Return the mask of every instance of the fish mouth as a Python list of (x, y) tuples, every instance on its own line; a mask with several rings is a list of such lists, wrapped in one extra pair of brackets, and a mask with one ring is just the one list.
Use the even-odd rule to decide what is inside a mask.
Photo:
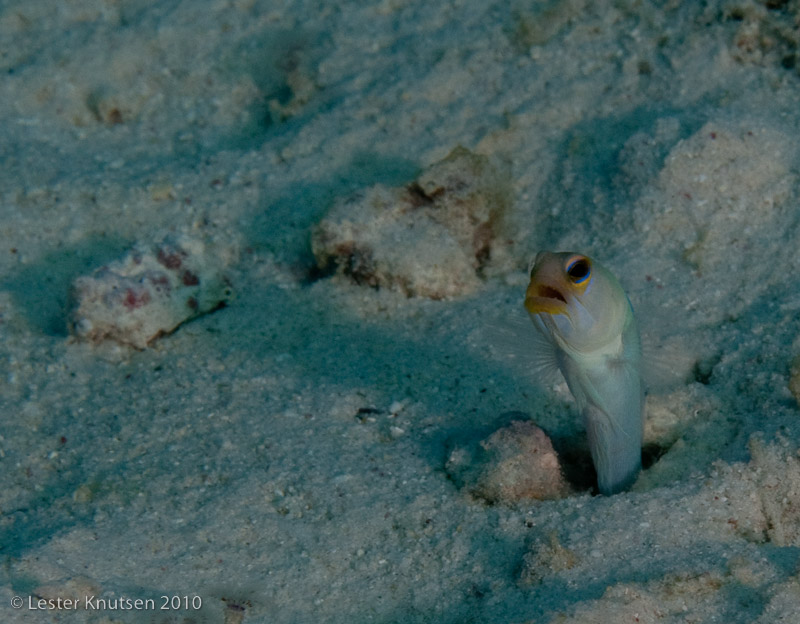
[(551, 286), (544, 284), (531, 283), (526, 293), (525, 306), (530, 314), (538, 314), (542, 313), (553, 314), (565, 314), (567, 310), (567, 299), (559, 290)]
[(543, 298), (554, 299), (563, 302), (564, 304), (568, 303), (566, 299), (559, 290), (550, 286), (544, 285), (538, 285), (537, 289), (538, 297)]

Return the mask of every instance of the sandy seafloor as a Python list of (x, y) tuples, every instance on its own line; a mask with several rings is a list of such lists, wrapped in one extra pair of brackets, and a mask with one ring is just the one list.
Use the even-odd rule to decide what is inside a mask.
[[(0, 312), (2, 411), (0, 430), (0, 622), (522, 623), (527, 622), (800, 622), (800, 413), (789, 386), (800, 312), (798, 1), (679, 2), (311, 0), (7, 1), (0, 4), (0, 229)], [(603, 498), (584, 488), (562, 500), (486, 503), (444, 469), (454, 443), (485, 438), (520, 411), (555, 437), (581, 446), (580, 419), (563, 384), (537, 386), (522, 358), (504, 357), (487, 326), (520, 316), (529, 258), (540, 249), (579, 250), (600, 260), (620, 276), (651, 343), (671, 343), (691, 359), (672, 384), (648, 396), (648, 467), (630, 492)], [(442, 301), (413, 297), (314, 270), (309, 233), (336, 199), (376, 184), (402, 186), (458, 145), (510, 164), (510, 207), (476, 291)], [(226, 308), (188, 323), (144, 349), (79, 342), (68, 335), (69, 284), (140, 242), (185, 229), (201, 231), (239, 257), (227, 270), (235, 295)], [(28, 597), (83, 597), (117, 598), (202, 597), (201, 610), (29, 610)]]

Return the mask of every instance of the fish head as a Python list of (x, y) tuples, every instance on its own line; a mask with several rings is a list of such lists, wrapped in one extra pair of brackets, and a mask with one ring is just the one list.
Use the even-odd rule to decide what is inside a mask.
[(596, 351), (619, 340), (630, 313), (630, 304), (621, 286), (612, 273), (585, 255), (571, 252), (539, 252), (530, 271), (530, 281), (526, 292), (525, 306), (538, 329), (562, 348), (583, 353)]

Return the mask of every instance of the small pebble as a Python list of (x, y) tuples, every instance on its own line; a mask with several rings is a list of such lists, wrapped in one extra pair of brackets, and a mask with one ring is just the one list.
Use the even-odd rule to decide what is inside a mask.
[(563, 475), (560, 461), (547, 434), (531, 421), (513, 421), (507, 426), (496, 431), (478, 445), (477, 449), (473, 454), (463, 447), (457, 447), (451, 452), (446, 468), (456, 481), (461, 483), (475, 495), (490, 502), (512, 503), (523, 500), (544, 500), (564, 498), (572, 492)]

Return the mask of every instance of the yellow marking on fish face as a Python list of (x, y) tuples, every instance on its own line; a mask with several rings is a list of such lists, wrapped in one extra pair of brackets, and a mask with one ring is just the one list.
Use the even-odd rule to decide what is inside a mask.
[(530, 314), (537, 314), (541, 313), (552, 314), (567, 314), (568, 307), (566, 300), (560, 292), (556, 289), (546, 285), (532, 283), (527, 289), (525, 301), (525, 306)]
[(570, 298), (583, 294), (591, 281), (592, 273), (591, 260), (580, 254), (543, 252), (538, 254), (531, 272), (531, 279), (526, 292), (525, 306), (530, 314), (562, 314), (569, 316)]
[(610, 348), (616, 343), (628, 319), (632, 314), (627, 297), (616, 279), (609, 271), (583, 254), (568, 252), (540, 252), (536, 257), (531, 272), (531, 278), (526, 292), (525, 305), (529, 313), (544, 322), (547, 336), (557, 340), (562, 348), (581, 352), (584, 356), (589, 352)]

